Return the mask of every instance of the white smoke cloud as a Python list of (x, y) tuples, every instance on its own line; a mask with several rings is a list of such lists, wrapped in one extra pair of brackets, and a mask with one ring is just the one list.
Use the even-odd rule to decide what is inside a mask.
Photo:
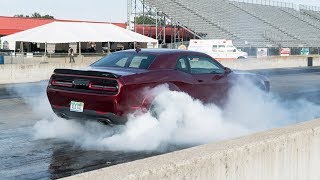
[(157, 115), (155, 119), (151, 112), (131, 114), (126, 125), (112, 127), (104, 126), (98, 123), (88, 121), (81, 123), (79, 121), (65, 120), (57, 117), (51, 118), (43, 115), (44, 119), (36, 123), (34, 127), (34, 138), (39, 139), (56, 138), (62, 140), (71, 142), (85, 149), (123, 151), (164, 151), (170, 146), (190, 146), (213, 142), (243, 135), (276, 127), (279, 127), (293, 123), (313, 119), (320, 115), (320, 106), (304, 100), (296, 100), (289, 102), (283, 102), (277, 97), (271, 93), (264, 92), (257, 88), (250, 82), (243, 80), (235, 85), (230, 92), (228, 101), (224, 108), (220, 108), (214, 104), (204, 104), (198, 100), (194, 99), (187, 94), (182, 92), (170, 91), (166, 85), (159, 86), (151, 90), (151, 93), (157, 94), (154, 101), (154, 110)]
[(24, 99), (25, 103), (31, 107), (34, 113), (39, 116), (41, 117), (45, 117), (49, 119), (51, 119), (55, 116), (50, 106), (45, 90), (47, 86), (48, 82), (46, 81), (42, 81), (38, 83), (17, 84), (7, 86), (7, 92), (14, 96), (17, 96)]

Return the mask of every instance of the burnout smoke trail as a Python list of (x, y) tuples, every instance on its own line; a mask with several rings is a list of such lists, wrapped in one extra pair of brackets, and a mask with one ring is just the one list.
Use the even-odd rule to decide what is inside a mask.
[[(165, 151), (170, 145), (186, 146), (190, 146), (213, 142), (243, 135), (276, 127), (280, 127), (288, 124), (313, 119), (320, 115), (320, 106), (303, 100), (296, 100), (288, 102), (283, 102), (277, 97), (271, 93), (266, 93), (257, 88), (250, 81), (242, 80), (231, 89), (228, 102), (224, 108), (220, 108), (214, 104), (204, 104), (198, 100), (194, 99), (187, 94), (182, 92), (170, 91), (166, 85), (161, 85), (151, 90), (151, 93), (156, 94), (155, 103), (156, 119), (151, 112), (130, 114), (127, 125), (113, 127), (103, 126), (101, 124), (92, 122), (79, 123), (78, 121), (66, 120), (56, 117), (52, 118), (50, 114), (50, 104), (44, 103), (41, 109), (37, 108), (34, 101), (27, 100), (29, 104), (33, 105), (37, 112), (42, 112), (44, 119), (36, 123), (34, 127), (34, 138), (39, 139), (56, 138), (62, 140), (71, 142), (85, 149), (98, 150), (127, 151)], [(44, 100), (42, 95), (40, 102)]]

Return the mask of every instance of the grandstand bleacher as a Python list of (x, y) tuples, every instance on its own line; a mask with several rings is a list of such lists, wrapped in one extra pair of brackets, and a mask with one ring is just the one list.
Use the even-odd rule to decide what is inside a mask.
[(320, 13), (318, 9), (308, 7), (302, 5), (298, 6), (293, 4), (286, 3), (284, 7), (281, 2), (267, 1), (270, 3), (249, 3), (242, 0), (199, 0), (195, 1), (183, 0), (144, 0), (148, 5), (162, 12), (175, 21), (194, 32), (201, 34), (204, 39), (231, 39), (236, 46), (241, 47), (316, 47), (320, 47)]

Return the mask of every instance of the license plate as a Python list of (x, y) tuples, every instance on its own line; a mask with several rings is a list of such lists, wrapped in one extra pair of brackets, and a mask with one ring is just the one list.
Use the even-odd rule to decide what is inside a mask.
[(70, 106), (70, 111), (77, 112), (83, 112), (84, 107), (84, 103), (82, 102), (71, 101)]

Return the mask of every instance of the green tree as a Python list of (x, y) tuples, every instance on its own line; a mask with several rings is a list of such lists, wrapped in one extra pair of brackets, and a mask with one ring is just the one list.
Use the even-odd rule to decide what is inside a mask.
[[(135, 23), (138, 24), (152, 25), (156, 25), (156, 19), (152, 17), (146, 16), (138, 16), (136, 17), (135, 18)], [(164, 24), (164, 20), (163, 19), (159, 17), (158, 20), (158, 26), (160, 26)]]
[(157, 19), (146, 16), (138, 16), (136, 17), (135, 18), (135, 23), (138, 24), (155, 25), (156, 24), (156, 20)]
[(42, 17), (42, 18), (47, 19), (54, 19), (54, 17), (50, 15), (45, 15), (43, 16)]
[(17, 14), (13, 16), (16, 17), (22, 17), (31, 18), (35, 18), (50, 19), (54, 19), (54, 17), (50, 15), (46, 14), (48, 15), (41, 15), (40, 13), (36, 12), (32, 14), (29, 16), (30, 15)]
[(31, 17), (32, 18), (42, 18), (41, 14), (37, 12), (36, 12), (32, 14)]

